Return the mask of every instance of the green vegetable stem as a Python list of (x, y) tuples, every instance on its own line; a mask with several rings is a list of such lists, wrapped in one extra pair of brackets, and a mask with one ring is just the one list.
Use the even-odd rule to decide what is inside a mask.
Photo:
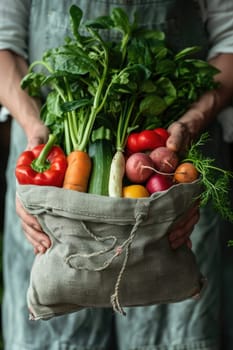
[(209, 139), (208, 132), (202, 134), (199, 140), (191, 145), (187, 155), (183, 161), (184, 162), (189, 162), (193, 163), (196, 168), (201, 176), (201, 182), (203, 186), (203, 190), (200, 197), (200, 202), (201, 206), (205, 206), (209, 202), (213, 204), (214, 209), (225, 219), (233, 223), (233, 212), (230, 201), (229, 194), (230, 182), (233, 177), (233, 172), (225, 170), (214, 165), (215, 160), (207, 157), (204, 157), (199, 148), (206, 143)]
[[(21, 84), (22, 88), (27, 88), (30, 95), (42, 97), (44, 104), (41, 110), (41, 118), (49, 128), (51, 133), (56, 135), (57, 143), (61, 145), (68, 155), (74, 150), (87, 151), (93, 131), (102, 127), (110, 130), (112, 144), (116, 152), (123, 154), (128, 135), (134, 130), (138, 131), (160, 127), (166, 127), (172, 122), (180, 117), (188, 108), (196, 100), (206, 91), (217, 87), (214, 78), (218, 70), (206, 62), (193, 57), (199, 51), (198, 47), (185, 48), (177, 53), (172, 51), (166, 44), (166, 38), (163, 32), (153, 29), (142, 28), (138, 25), (136, 13), (132, 23), (122, 8), (114, 8), (110, 15), (102, 16), (83, 22), (83, 12), (78, 6), (72, 5), (70, 9), (70, 22), (71, 32), (62, 45), (44, 52), (42, 59), (32, 63), (27, 74)], [(113, 176), (119, 187), (116, 193), (120, 193), (122, 179), (113, 172), (109, 179), (110, 183)], [(109, 40), (113, 31), (118, 40)], [(114, 172), (118, 168), (113, 164)], [(116, 171), (119, 176), (123, 171)]]

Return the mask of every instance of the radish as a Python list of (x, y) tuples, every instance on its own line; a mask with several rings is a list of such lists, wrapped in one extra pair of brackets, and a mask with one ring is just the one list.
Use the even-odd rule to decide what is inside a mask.
[(175, 172), (174, 175), (174, 180), (179, 183), (187, 183), (195, 181), (199, 176), (200, 175), (198, 171), (194, 165), (192, 163), (188, 162), (183, 162), (185, 163), (182, 163), (177, 167)]
[(179, 160), (178, 156), (175, 152), (171, 150), (166, 147), (158, 147), (153, 150), (149, 155), (153, 162), (155, 169), (162, 172), (169, 173), (173, 173), (176, 168), (179, 162)]
[(117, 151), (114, 156), (111, 163), (109, 178), (109, 184), (108, 188), (109, 196), (112, 197), (122, 197), (122, 186), (123, 178), (125, 171), (125, 159), (124, 155), (122, 151)]
[(166, 190), (172, 186), (172, 184), (173, 184), (170, 176), (168, 176), (160, 174), (153, 174), (148, 180), (146, 184), (146, 188), (150, 194)]
[(138, 153), (134, 153), (127, 159), (125, 169), (126, 175), (129, 180), (134, 183), (142, 183), (146, 181), (151, 175), (153, 172), (153, 162), (149, 155), (145, 153), (137, 152)]

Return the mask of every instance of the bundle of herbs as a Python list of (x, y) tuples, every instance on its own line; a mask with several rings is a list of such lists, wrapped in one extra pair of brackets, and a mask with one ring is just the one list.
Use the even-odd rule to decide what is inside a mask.
[[(42, 97), (42, 90), (47, 87), (48, 93), (41, 111), (41, 118), (57, 138), (58, 142), (68, 156), (68, 164), (76, 167), (69, 172), (67, 188), (74, 189), (72, 181), (76, 184), (84, 179), (84, 183), (75, 189), (103, 195), (121, 196), (125, 162), (124, 151), (128, 136), (133, 132), (161, 127), (165, 128), (180, 117), (203, 93), (216, 87), (214, 77), (219, 71), (207, 62), (194, 57), (200, 48), (196, 47), (185, 48), (176, 54), (166, 44), (166, 38), (162, 31), (138, 27), (136, 16), (131, 24), (126, 13), (120, 8), (114, 8), (110, 15), (83, 22), (83, 14), (80, 8), (74, 5), (70, 9), (71, 28), (72, 35), (64, 40), (64, 45), (46, 51), (41, 60), (32, 63), (27, 74), (22, 82), (22, 86), (32, 96)], [(216, 188), (205, 181), (208, 197), (210, 192), (216, 194)], [(225, 206), (224, 199), (217, 197), (218, 206)], [(112, 31), (117, 40), (106, 40)], [(224, 171), (224, 186), (227, 185), (228, 173)], [(199, 163), (205, 168), (205, 162), (203, 158)]]

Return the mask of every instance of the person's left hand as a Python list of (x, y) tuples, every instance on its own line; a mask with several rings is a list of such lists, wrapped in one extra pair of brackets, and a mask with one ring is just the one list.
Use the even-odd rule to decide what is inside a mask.
[(192, 246), (190, 238), (190, 236), (195, 226), (199, 220), (200, 216), (199, 205), (197, 204), (190, 208), (189, 210), (183, 218), (182, 218), (174, 225), (169, 233), (168, 240), (169, 238), (170, 245), (172, 249), (176, 249), (180, 247), (181, 245), (186, 244), (187, 244), (190, 249)]
[[(168, 129), (170, 135), (167, 141), (166, 146), (170, 149), (176, 152), (181, 156), (185, 154), (190, 146), (193, 140), (198, 136), (200, 132), (203, 128), (205, 124), (201, 113), (199, 113), (197, 109), (191, 107), (181, 118), (170, 125)], [(196, 204), (175, 224), (169, 234), (169, 238), (170, 244), (172, 249), (176, 249), (185, 243), (191, 248), (192, 244), (191, 243), (190, 236), (192, 232), (200, 217), (199, 206), (200, 205)]]

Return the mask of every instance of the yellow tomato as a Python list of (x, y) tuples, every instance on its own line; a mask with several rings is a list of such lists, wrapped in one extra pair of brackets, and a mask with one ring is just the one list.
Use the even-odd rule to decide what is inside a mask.
[(142, 185), (134, 184), (136, 185), (131, 185), (123, 187), (122, 197), (123, 196), (125, 198), (138, 198), (149, 197), (150, 195), (146, 188)]

